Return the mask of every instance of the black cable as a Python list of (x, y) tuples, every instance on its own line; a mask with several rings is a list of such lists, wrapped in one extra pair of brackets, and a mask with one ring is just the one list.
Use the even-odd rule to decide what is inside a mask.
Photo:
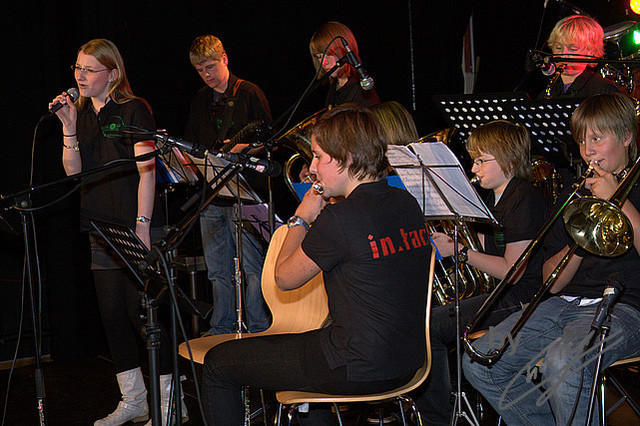
[(6, 418), (11, 381), (16, 364), (21, 342), (24, 317), (25, 299), (25, 283), (26, 265), (26, 253), (23, 262), (23, 276), (21, 289), (20, 308), (20, 317), (18, 329), (16, 346), (14, 354), (11, 361), (11, 366), (9, 370), (9, 374), (7, 380), (2, 419), (0, 425), (4, 426)]
[(296, 102), (292, 108), (292, 110), (287, 119), (285, 123), (281, 126), (280, 130), (275, 132), (272, 138), (274, 140), (281, 136), (281, 133), (286, 129), (294, 115), (297, 111), (300, 105), (312, 88), (317, 81), (320, 74), (320, 70), (322, 69), (322, 63), (324, 60), (329, 47), (336, 41), (340, 39), (344, 40), (343, 36), (336, 36), (329, 42), (323, 51), (319, 66), (317, 68), (313, 78)]

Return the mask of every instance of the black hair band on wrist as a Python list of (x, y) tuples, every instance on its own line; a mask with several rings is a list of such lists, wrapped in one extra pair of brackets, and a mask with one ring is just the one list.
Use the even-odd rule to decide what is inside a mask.
[(66, 135), (68, 134), (63, 134), (63, 137), (75, 137), (78, 135), (76, 134), (72, 134)]

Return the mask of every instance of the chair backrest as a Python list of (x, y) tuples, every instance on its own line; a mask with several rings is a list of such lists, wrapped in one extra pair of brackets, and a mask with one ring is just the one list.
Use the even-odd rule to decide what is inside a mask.
[(336, 402), (336, 403), (361, 402), (370, 402), (393, 398), (406, 394), (420, 386), (427, 378), (431, 368), (431, 349), (429, 332), (433, 282), (435, 265), (436, 250), (432, 247), (428, 282), (425, 322), (426, 351), (424, 364), (415, 373), (413, 377), (407, 384), (386, 392), (363, 395), (336, 395), (296, 391), (281, 391), (276, 393), (276, 397), (279, 402), (286, 405), (293, 404), (298, 404), (306, 402), (313, 403)]
[(263, 296), (272, 314), (272, 323), (268, 330), (268, 334), (285, 333), (299, 333), (321, 328), (329, 314), (328, 301), (321, 272), (304, 285), (297, 289), (285, 291), (279, 289), (275, 281), (275, 264), (287, 233), (287, 227), (283, 225), (273, 233), (265, 259), (262, 274), (262, 288)]

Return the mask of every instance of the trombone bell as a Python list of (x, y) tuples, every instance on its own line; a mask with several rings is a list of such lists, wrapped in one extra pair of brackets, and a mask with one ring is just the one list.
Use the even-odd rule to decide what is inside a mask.
[(593, 254), (608, 257), (616, 257), (626, 252), (633, 244), (633, 228), (627, 216), (614, 203), (594, 197), (581, 197), (571, 201), (564, 211), (563, 216), (565, 227), (570, 236), (580, 247)]

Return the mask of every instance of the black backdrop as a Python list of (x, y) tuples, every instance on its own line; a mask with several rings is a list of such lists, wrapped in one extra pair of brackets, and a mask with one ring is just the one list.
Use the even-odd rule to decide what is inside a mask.
[[(308, 40), (315, 29), (326, 20), (338, 20), (350, 27), (358, 39), (362, 61), (373, 76), (381, 100), (399, 100), (414, 113), (421, 135), (443, 127), (443, 122), (430, 104), (432, 95), (461, 93), (463, 89), (461, 69), (462, 39), (472, 12), (474, 17), (475, 52), (480, 59), (476, 93), (511, 91), (523, 77), (526, 51), (535, 45), (545, 2), (541, 0), (505, 0), (473, 1), (458, 0), (336, 1), (247, 1), (173, 2), (113, 0), (109, 2), (61, 1), (17, 1), (3, 7), (4, 49), (3, 132), (0, 180), (0, 194), (8, 194), (28, 186), (34, 130), (50, 99), (62, 90), (75, 85), (69, 67), (74, 61), (78, 47), (89, 39), (103, 37), (113, 40), (121, 51), (134, 92), (151, 102), (158, 127), (167, 129), (171, 135), (181, 136), (190, 99), (202, 83), (187, 59), (190, 41), (197, 35), (213, 33), (222, 39), (230, 59), (230, 68), (236, 74), (261, 86), (270, 101), (274, 117), (278, 116), (297, 99), (312, 77), (314, 72), (308, 52)], [(68, 265), (73, 248), (51, 238), (70, 232), (59, 225), (73, 215), (68, 202), (48, 210), (39, 220), (41, 248), (49, 258), (48, 264), (58, 264), (60, 280), (84, 280), (82, 269), (70, 274)], [(63, 175), (60, 160), (61, 151), (56, 119), (44, 118), (35, 139), (35, 182), (47, 182)], [(567, 5), (575, 5), (594, 15), (605, 27), (628, 19), (625, 0), (576, 0), (570, 3), (549, 0), (542, 31), (544, 38), (556, 20), (569, 13)], [(15, 293), (22, 266), (20, 237), (0, 231), (0, 267), (4, 274), (0, 279), (2, 295), (10, 288), (12, 296), (1, 298), (12, 309), (0, 311), (13, 312), (16, 304)], [(320, 108), (323, 94), (317, 94), (304, 103), (294, 122)], [(78, 291), (70, 288), (58, 294), (65, 298)], [(413, 110), (412, 80), (415, 84), (416, 106)], [(72, 264), (81, 264), (82, 258), (74, 257)], [(63, 238), (65, 244), (73, 244), (72, 238)], [(410, 41), (413, 45), (413, 75)], [(9, 217), (9, 222), (15, 225), (15, 217)]]

